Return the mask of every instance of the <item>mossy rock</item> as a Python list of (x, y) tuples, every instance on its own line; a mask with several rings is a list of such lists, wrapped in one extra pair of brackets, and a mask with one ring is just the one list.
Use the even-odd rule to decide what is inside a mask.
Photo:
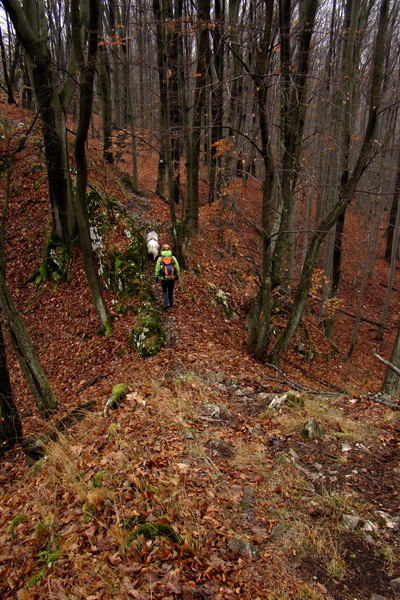
[(43, 283), (47, 282), (49, 279), (53, 279), (56, 283), (63, 281), (68, 281), (70, 278), (70, 270), (73, 242), (63, 242), (51, 234), (48, 240), (45, 248), (43, 258), (38, 271), (29, 277), (26, 282), (34, 281), (37, 288)]
[(108, 400), (104, 408), (103, 412), (104, 416), (108, 416), (110, 409), (115, 409), (120, 404), (127, 394), (129, 390), (128, 386), (124, 384), (117, 384), (113, 387), (111, 395)]
[(137, 527), (127, 536), (125, 544), (128, 549), (131, 546), (134, 540), (141, 536), (145, 537), (147, 539), (154, 539), (161, 536), (165, 537), (174, 544), (182, 545), (183, 541), (181, 537), (171, 526), (157, 522), (148, 522), (142, 524)]
[(108, 260), (103, 263), (103, 278), (107, 287), (122, 298), (135, 298), (143, 295), (147, 298), (152, 296), (152, 292), (144, 273), (144, 263), (146, 255), (144, 240), (143, 237), (143, 247), (140, 247), (131, 245), (123, 252), (115, 250), (110, 253)]
[(159, 313), (150, 305), (143, 305), (139, 310), (137, 314), (137, 319), (136, 326), (132, 331), (130, 337), (130, 344), (141, 358), (158, 354), (164, 346), (166, 342), (166, 335), (163, 329), (161, 319)]

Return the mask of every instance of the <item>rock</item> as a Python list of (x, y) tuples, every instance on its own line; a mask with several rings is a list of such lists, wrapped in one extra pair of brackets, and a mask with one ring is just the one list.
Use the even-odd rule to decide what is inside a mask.
[(370, 600), (386, 600), (386, 598), (385, 597), (378, 594), (373, 593), (371, 596)]
[(211, 417), (215, 418), (219, 418), (221, 414), (221, 408), (213, 403), (209, 402), (208, 402), (204, 404), (204, 407)]
[(290, 456), (295, 460), (298, 460), (299, 458), (299, 456), (293, 448), (290, 448), (288, 452), (289, 452)]
[(257, 395), (257, 399), (260, 401), (271, 400), (272, 395), (270, 393), (262, 392), (258, 394)]
[(343, 520), (347, 527), (351, 530), (355, 530), (360, 525), (361, 521), (362, 521), (360, 517), (356, 515), (343, 515)]
[(183, 432), (185, 439), (192, 440), (195, 438), (193, 431), (189, 428), (188, 427), (184, 427), (183, 430)]
[(302, 436), (311, 439), (320, 439), (324, 437), (325, 431), (322, 425), (313, 417), (303, 426), (302, 432)]
[(377, 530), (377, 528), (375, 524), (368, 520), (366, 521), (365, 521), (362, 527), (362, 530), (366, 532), (373, 532)]
[(390, 586), (393, 590), (398, 591), (400, 591), (400, 577), (397, 578), (390, 581)]
[(218, 455), (225, 458), (229, 459), (235, 457), (235, 450), (232, 445), (220, 439), (211, 439), (206, 444), (212, 452), (213, 456), (217, 456)]
[(234, 395), (240, 397), (245, 395), (244, 390), (240, 388), (238, 388), (234, 393)]
[(256, 546), (245, 540), (237, 537), (231, 537), (228, 541), (228, 547), (230, 550), (239, 552), (241, 554), (251, 557), (256, 557), (258, 554), (258, 550)]
[(352, 446), (346, 443), (344, 445), (343, 443), (341, 450), (342, 448), (342, 452), (348, 452), (352, 450)]
[(283, 538), (292, 528), (287, 522), (281, 521), (277, 523), (277, 524), (273, 529), (271, 533), (271, 537), (274, 538)]

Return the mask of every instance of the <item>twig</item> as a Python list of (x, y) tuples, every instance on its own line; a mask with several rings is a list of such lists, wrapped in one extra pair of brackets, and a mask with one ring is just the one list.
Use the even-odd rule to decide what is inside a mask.
[(76, 392), (77, 393), (81, 392), (84, 389), (94, 384), (97, 380), (98, 379), (107, 377), (111, 375), (113, 373), (111, 372), (106, 374), (100, 375), (101, 374), (96, 375), (90, 380), (81, 386)]
[(283, 376), (284, 378), (291, 386), (299, 391), (303, 391), (310, 392), (310, 390), (295, 383), (288, 377), (279, 368), (274, 365), (267, 363), (267, 367), (268, 366), (276, 370), (279, 374)]

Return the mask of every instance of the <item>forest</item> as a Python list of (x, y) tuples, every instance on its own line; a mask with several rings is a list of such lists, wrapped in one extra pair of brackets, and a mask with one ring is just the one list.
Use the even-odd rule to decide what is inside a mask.
[[(0, 0), (0, 185), (2, 204), (0, 232), (0, 541), (0, 595), (6, 600), (218, 599), (315, 600), (394, 600), (400, 591), (400, 402), (400, 215), (399, 80), (400, 6), (397, 0), (145, 0), (138, 2), (111, 0)], [(162, 292), (147, 242), (149, 233), (171, 248), (181, 268), (172, 309), (163, 311)]]

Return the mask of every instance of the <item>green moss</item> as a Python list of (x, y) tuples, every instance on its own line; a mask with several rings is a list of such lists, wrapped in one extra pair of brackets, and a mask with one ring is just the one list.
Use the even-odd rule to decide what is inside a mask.
[(140, 357), (152, 356), (158, 354), (164, 346), (166, 342), (166, 336), (162, 326), (161, 318), (157, 311), (149, 304), (145, 304), (138, 310), (136, 325), (132, 331), (130, 337), (130, 343)]
[(43, 567), (40, 571), (30, 578), (25, 586), (27, 590), (31, 588), (32, 587), (36, 586), (45, 574), (47, 569), (47, 567)]
[(212, 283), (209, 283), (209, 290), (215, 297), (216, 302), (221, 305), (227, 318), (230, 319), (234, 316), (234, 312), (231, 306), (226, 292), (216, 286)]
[(115, 400), (119, 402), (125, 397), (129, 390), (128, 388), (129, 387), (124, 384), (117, 384), (113, 387), (112, 392), (112, 396)]
[(145, 537), (147, 539), (155, 539), (156, 537), (163, 536), (165, 537), (175, 544), (182, 545), (183, 541), (180, 535), (170, 526), (162, 523), (154, 522), (150, 522), (139, 525), (126, 537), (126, 547), (130, 547), (134, 540), (141, 536)]
[(124, 384), (117, 384), (113, 387), (111, 395), (108, 400), (106, 404), (103, 412), (104, 416), (108, 416), (110, 409), (115, 409), (120, 404), (127, 394), (129, 390), (128, 386)]
[(128, 248), (123, 252), (115, 250), (110, 253), (107, 260), (103, 264), (103, 278), (107, 287), (116, 294), (125, 299), (134, 298), (144, 293), (148, 296), (152, 295), (144, 273), (146, 253), (143, 238), (143, 247), (139, 244), (130, 244)]
[(70, 273), (69, 275), (72, 254), (73, 242), (62, 242), (55, 235), (50, 235), (45, 248), (43, 258), (38, 271), (31, 275), (26, 281), (26, 283), (34, 281), (37, 288), (51, 278), (57, 283), (70, 279)]
[(17, 539), (16, 538), (15, 531), (19, 524), (20, 524), (27, 520), (29, 518), (25, 515), (16, 515), (12, 520), (9, 526), (9, 530), (10, 538), (13, 540)]

